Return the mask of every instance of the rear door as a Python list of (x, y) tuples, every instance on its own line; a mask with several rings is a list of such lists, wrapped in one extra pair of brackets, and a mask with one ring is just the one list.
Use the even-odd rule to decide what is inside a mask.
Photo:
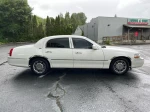
[(46, 46), (44, 52), (45, 57), (47, 57), (50, 62), (51, 66), (54, 68), (72, 68), (73, 66), (73, 60), (72, 49), (70, 47), (70, 38), (68, 37), (63, 37), (59, 38), (55, 38), (51, 39), (46, 42)]

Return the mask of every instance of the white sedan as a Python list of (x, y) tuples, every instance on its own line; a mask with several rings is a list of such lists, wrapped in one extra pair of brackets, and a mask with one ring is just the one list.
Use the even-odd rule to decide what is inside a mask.
[(144, 64), (144, 60), (137, 51), (130, 49), (119, 47), (106, 46), (102, 46), (87, 38), (82, 36), (68, 35), (63, 35), (59, 36), (52, 36), (43, 38), (33, 45), (27, 45), (14, 48), (10, 50), (8, 58), (8, 62), (10, 65), (24, 67), (30, 67), (32, 71), (36, 74), (41, 75), (45, 74), (52, 68), (92, 68), (105, 69), (109, 69), (116, 74), (124, 74), (131, 68), (140, 67)]

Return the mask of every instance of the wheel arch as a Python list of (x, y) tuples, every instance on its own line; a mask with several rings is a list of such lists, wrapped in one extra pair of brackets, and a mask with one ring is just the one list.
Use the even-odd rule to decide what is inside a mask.
[(51, 67), (50, 62), (49, 62), (47, 57), (42, 56), (38, 55), (36, 55), (34, 56), (29, 58), (29, 68), (31, 64), (31, 63), (33, 60), (38, 58), (43, 59), (47, 61), (49, 65), (49, 67)]
[(111, 62), (109, 67), (109, 69), (111, 65), (114, 60), (119, 59), (126, 59), (128, 61), (129, 65), (130, 68), (132, 64), (131, 62), (131, 58), (129, 57), (123, 56), (119, 56), (117, 57), (113, 57), (111, 60)]

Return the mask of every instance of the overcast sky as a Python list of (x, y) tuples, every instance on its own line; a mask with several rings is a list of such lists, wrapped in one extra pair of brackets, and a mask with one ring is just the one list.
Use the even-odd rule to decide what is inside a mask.
[(65, 14), (67, 11), (71, 13), (78, 12), (84, 12), (86, 15), (88, 19), (87, 21), (89, 21), (93, 18), (97, 17), (98, 16), (108, 16), (113, 17), (116, 13), (118, 17), (123, 17), (142, 18), (150, 18), (150, 0), (28, 0), (29, 4), (33, 9), (33, 14), (35, 14), (46, 19), (47, 15), (51, 17), (55, 17), (59, 14), (61, 13)]

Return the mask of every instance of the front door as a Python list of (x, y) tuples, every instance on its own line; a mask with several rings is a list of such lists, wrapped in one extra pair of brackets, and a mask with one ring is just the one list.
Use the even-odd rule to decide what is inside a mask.
[(103, 68), (104, 57), (102, 49), (100, 48), (97, 50), (92, 49), (92, 45), (93, 45), (92, 43), (85, 39), (79, 38), (74, 38), (76, 37), (72, 38), (73, 48), (73, 56), (74, 64), (74, 68)]
[(70, 47), (69, 37), (63, 37), (65, 38), (60, 37), (62, 38), (56, 38), (48, 40), (47, 44), (46, 42), (46, 47), (44, 51), (45, 58), (46, 56), (50, 62), (52, 68), (72, 68), (73, 66), (73, 60), (72, 49)]

